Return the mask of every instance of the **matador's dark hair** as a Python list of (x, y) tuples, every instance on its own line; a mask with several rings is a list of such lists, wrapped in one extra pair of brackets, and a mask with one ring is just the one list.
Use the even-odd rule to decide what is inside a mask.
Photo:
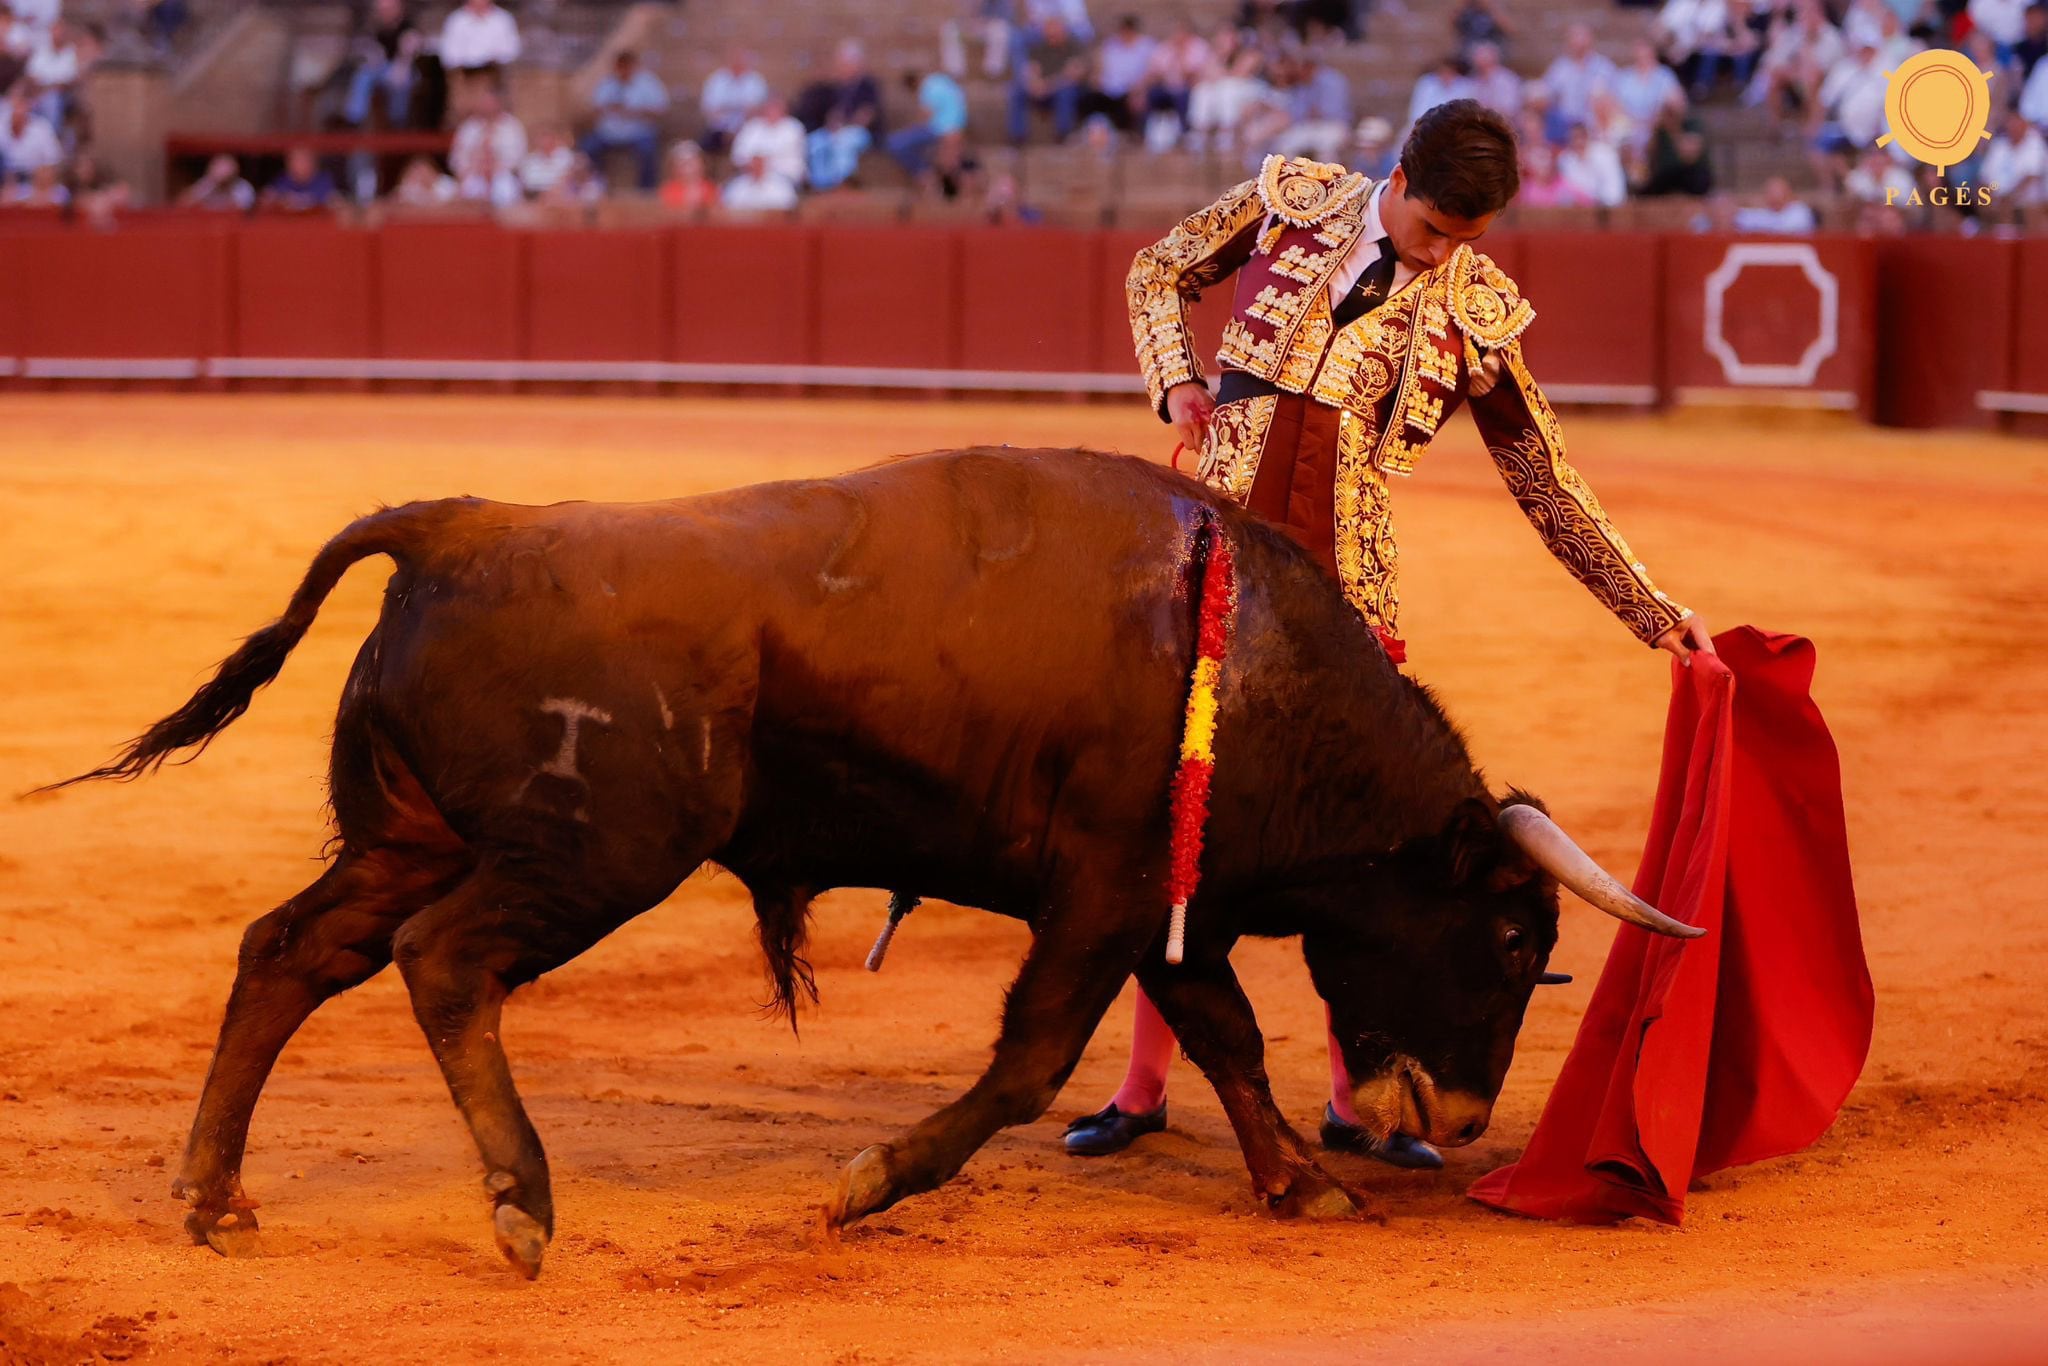
[(1514, 130), (1502, 115), (1470, 98), (1450, 101), (1432, 108), (1417, 119), (1403, 146), (1400, 161), (1407, 183), (1407, 196), (1426, 202), (1441, 212), (1463, 219), (1477, 219), (1503, 210), (1519, 190), (1518, 152)]

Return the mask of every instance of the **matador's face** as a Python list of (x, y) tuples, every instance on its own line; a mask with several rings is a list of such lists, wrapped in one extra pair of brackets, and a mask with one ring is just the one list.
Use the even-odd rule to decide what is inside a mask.
[(1380, 219), (1400, 261), (1414, 271), (1426, 271), (1446, 262), (1458, 246), (1477, 241), (1491, 226), (1498, 214), (1469, 219), (1446, 213), (1422, 198), (1410, 195), (1404, 168), (1397, 166), (1389, 177), (1380, 200)]

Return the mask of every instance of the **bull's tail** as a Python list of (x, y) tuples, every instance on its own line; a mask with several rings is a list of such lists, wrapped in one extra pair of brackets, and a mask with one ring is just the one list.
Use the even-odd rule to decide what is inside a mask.
[(180, 763), (196, 758), (213, 739), (248, 709), (255, 693), (274, 679), (311, 626), (325, 599), (353, 563), (376, 554), (389, 554), (402, 563), (420, 528), (419, 512), (432, 504), (385, 509), (356, 520), (330, 541), (315, 558), (282, 615), (247, 638), (184, 705), (125, 746), (111, 762), (82, 774), (35, 790), (42, 793), (97, 779), (134, 780), (160, 767), (181, 751), (192, 750)]

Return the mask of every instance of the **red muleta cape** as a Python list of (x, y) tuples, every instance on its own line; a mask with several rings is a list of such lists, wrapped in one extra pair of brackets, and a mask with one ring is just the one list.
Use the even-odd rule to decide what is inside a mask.
[(1531, 1216), (1602, 1224), (1637, 1215), (1679, 1224), (1690, 1182), (1711, 1172), (1796, 1151), (1815, 1141), (1832, 1122), (1862, 1068), (1871, 1038), (1874, 1002), (1852, 888), (1836, 750), (1810, 693), (1815, 649), (1802, 637), (1740, 627), (1715, 637), (1720, 656), (1695, 655), (1691, 669), (1676, 666), (1657, 801), (1635, 892), (1677, 919), (1708, 928), (1706, 937), (1685, 943), (1622, 925), (1567, 1060), (1521, 1160), (1482, 1177), (1467, 1194), (1496, 1208)]

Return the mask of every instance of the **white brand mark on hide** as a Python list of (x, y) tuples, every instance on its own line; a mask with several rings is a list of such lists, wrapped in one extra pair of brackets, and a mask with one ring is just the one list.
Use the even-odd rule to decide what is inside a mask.
[(560, 748), (554, 757), (541, 767), (540, 772), (571, 779), (581, 779), (577, 767), (577, 747), (581, 724), (587, 718), (605, 726), (611, 724), (613, 718), (609, 712), (578, 700), (557, 698), (546, 700), (541, 706), (542, 712), (562, 716), (564, 725)]

